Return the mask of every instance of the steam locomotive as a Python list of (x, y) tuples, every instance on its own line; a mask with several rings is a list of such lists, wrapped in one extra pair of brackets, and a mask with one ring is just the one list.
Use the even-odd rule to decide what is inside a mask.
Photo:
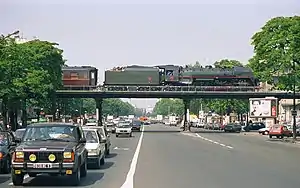
[(63, 85), (65, 89), (78, 90), (87, 90), (94, 89), (97, 87), (98, 75), (98, 69), (94, 67), (88, 66), (66, 66), (62, 68), (63, 75), (62, 77)]
[[(184, 67), (172, 65), (162, 65), (150, 67), (151, 66), (144, 66), (132, 65), (134, 66), (121, 67), (113, 68), (115, 69), (105, 71), (105, 80), (103, 85), (107, 90), (122, 91), (134, 90), (145, 91), (167, 91), (183, 90), (218, 90), (236, 90), (245, 91), (254, 90), (259, 88), (259, 81), (255, 78), (251, 69), (243, 67), (234, 67), (230, 69), (226, 69), (214, 68), (210, 66), (196, 68), (190, 67)], [(182, 87), (175, 87), (180, 86)]]

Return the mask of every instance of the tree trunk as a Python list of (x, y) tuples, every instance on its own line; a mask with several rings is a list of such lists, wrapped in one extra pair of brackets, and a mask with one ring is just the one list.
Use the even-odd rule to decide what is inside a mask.
[(27, 112), (26, 103), (26, 99), (23, 99), (22, 102), (22, 109), (21, 107), (22, 113), (21, 119), (22, 121), (22, 127), (26, 127), (27, 125)]
[(7, 105), (7, 100), (5, 99), (2, 100), (1, 110), (3, 118), (3, 124), (5, 130), (6, 128), (7, 123), (8, 125), (8, 118), (7, 114), (8, 116), (7, 112), (8, 114)]

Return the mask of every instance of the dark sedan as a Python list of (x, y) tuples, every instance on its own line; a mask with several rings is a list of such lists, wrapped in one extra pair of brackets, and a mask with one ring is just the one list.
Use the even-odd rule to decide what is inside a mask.
[(139, 120), (133, 120), (132, 125), (132, 130), (135, 131), (141, 131), (142, 122)]
[(224, 132), (239, 132), (237, 133), (241, 132), (242, 126), (240, 124), (234, 123), (230, 123), (224, 126)]
[(15, 148), (16, 144), (14, 141), (15, 140), (13, 136), (14, 135), (9, 132), (0, 132), (0, 172), (5, 174), (10, 173), (10, 167), (12, 154)]

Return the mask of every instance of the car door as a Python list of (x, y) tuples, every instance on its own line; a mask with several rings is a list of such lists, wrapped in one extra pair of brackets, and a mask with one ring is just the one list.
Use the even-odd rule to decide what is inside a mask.
[(8, 142), (8, 146), (7, 150), (8, 148), (8, 153), (10, 158), (10, 160), (12, 156), (16, 146), (13, 144), (15, 144), (15, 140), (13, 134), (8, 134), (8, 140), (9, 144)]
[(99, 139), (99, 145), (101, 152), (101, 154), (105, 154), (105, 143), (102, 142), (103, 138), (100, 132), (99, 131), (98, 129), (96, 132)]

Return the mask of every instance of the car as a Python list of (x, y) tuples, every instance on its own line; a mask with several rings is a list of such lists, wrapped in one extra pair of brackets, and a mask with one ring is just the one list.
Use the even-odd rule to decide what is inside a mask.
[(99, 131), (99, 129), (93, 128), (87, 128), (83, 127), (83, 130), (87, 141), (86, 146), (87, 151), (88, 149), (88, 164), (96, 165), (94, 166), (98, 169), (102, 168), (100, 167), (105, 164), (105, 142), (102, 138), (101, 134)]
[(0, 172), (6, 174), (10, 173), (11, 169), (11, 160), (13, 152), (14, 151), (16, 146), (15, 139), (12, 133), (11, 132), (1, 131), (0, 134)]
[(235, 132), (240, 133), (242, 128), (240, 124), (236, 123), (230, 123), (224, 126), (224, 132)]
[(111, 144), (110, 135), (104, 126), (95, 126), (91, 127), (84, 127), (84, 129), (88, 128), (93, 129), (97, 129), (98, 131), (101, 135), (101, 137), (103, 141), (105, 144), (105, 152), (106, 156), (110, 154), (110, 150)]
[(142, 122), (139, 120), (133, 120), (132, 125), (132, 130), (135, 131), (141, 131)]
[(269, 133), (269, 128), (265, 127), (267, 128), (262, 128), (258, 130), (258, 133), (264, 135), (268, 135)]
[(26, 129), (24, 128), (20, 128), (22, 129), (17, 129), (15, 132), (15, 138), (20, 139), (22, 138), (24, 133)]
[(129, 135), (127, 136), (132, 137), (132, 126), (130, 122), (119, 122), (117, 126), (116, 127), (116, 137), (119, 137), (121, 135)]
[(69, 176), (71, 185), (76, 186), (80, 184), (81, 178), (87, 176), (87, 162), (88, 152), (86, 148), (86, 139), (81, 126), (70, 123), (48, 122), (50, 123), (37, 123), (28, 125), (21, 140), (16, 139), (16, 143), (20, 143), (15, 149), (12, 159), (12, 171), (11, 176), (13, 185), (18, 186), (23, 185), (24, 175), (27, 174), (31, 177), (34, 177), (41, 173), (46, 174), (44, 173), (54, 176), (60, 175)]
[(271, 126), (269, 130), (269, 138), (273, 138), (271, 137), (276, 136), (278, 138), (283, 138), (284, 136), (289, 137), (291, 137), (293, 134), (294, 133), (290, 130), (289, 130), (287, 126), (283, 125), (280, 125), (276, 124), (272, 126)]

